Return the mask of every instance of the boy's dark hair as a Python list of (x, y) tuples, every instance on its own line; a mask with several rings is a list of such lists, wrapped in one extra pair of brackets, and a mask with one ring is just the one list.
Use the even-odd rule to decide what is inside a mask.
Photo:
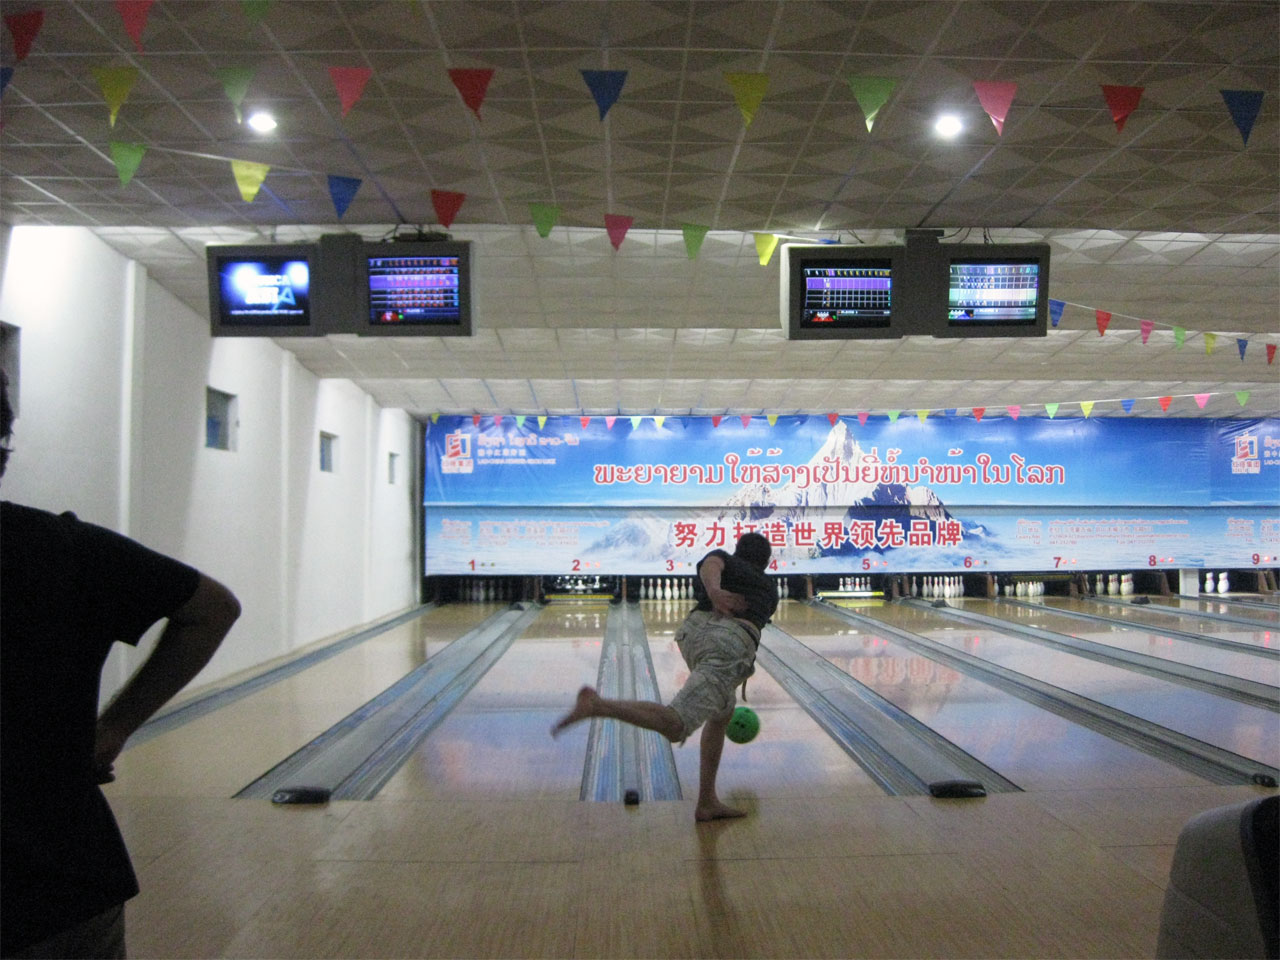
[(737, 542), (734, 555), (746, 561), (761, 571), (765, 570), (771, 556), (771, 547), (766, 537), (759, 533), (749, 532), (742, 535)]

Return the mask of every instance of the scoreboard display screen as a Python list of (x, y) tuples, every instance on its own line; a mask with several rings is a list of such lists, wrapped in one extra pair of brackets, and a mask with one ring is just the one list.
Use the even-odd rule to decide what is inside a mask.
[(1041, 302), (1040, 261), (1032, 258), (1013, 259), (951, 260), (949, 267), (948, 308), (947, 318), (950, 325), (1034, 325), (1044, 308)]
[(369, 322), (375, 325), (398, 324), (441, 324), (456, 325), (461, 319), (460, 260), (457, 255), (423, 256), (399, 256), (390, 251), (388, 255), (370, 255), (367, 262), (369, 307)]
[(892, 314), (892, 262), (886, 258), (865, 260), (828, 260), (801, 263), (803, 294), (799, 322), (801, 329), (863, 329), (890, 326)]

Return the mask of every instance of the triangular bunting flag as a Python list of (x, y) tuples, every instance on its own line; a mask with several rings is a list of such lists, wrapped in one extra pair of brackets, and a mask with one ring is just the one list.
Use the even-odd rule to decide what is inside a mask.
[(43, 9), (34, 9), (18, 13), (5, 15), (3, 19), (12, 37), (15, 63), (20, 63), (26, 58), (30, 51), (31, 47), (43, 24), (44, 14)]
[(1239, 354), (1242, 362), (1244, 361), (1248, 344), (1248, 340), (1243, 338), (1237, 338), (1236, 340)]
[(1265, 348), (1268, 365), (1272, 365), (1276, 351), (1276, 344), (1268, 344)]
[(591, 418), (588, 416), (579, 417), (580, 423), (582, 429), (586, 429), (588, 426)]
[(1045, 409), (1050, 419), (1054, 419), (1059, 408), (1059, 403), (1045, 403)]
[(630, 419), (633, 431), (639, 429), (643, 419), (643, 417), (639, 416), (631, 416)]
[(604, 218), (606, 230), (611, 243), (615, 250), (618, 250), (626, 235), (633, 223), (634, 217), (612, 214), (605, 214)]
[(108, 68), (94, 68), (93, 73), (98, 82), (105, 100), (110, 110), (110, 125), (114, 127), (119, 111), (129, 95), (136, 81), (138, 73), (137, 69), (132, 67), (112, 67)]
[(1080, 406), (1083, 414), (1086, 419), (1090, 417), (1094, 405), (1094, 401), (1081, 401)]
[(1260, 110), (1265, 91), (1229, 90), (1221, 90), (1220, 92), (1237, 127), (1246, 146), (1253, 125)]
[(524, 423), (526, 419), (526, 415), (515, 415), (515, 422), (518, 429), (523, 427)]
[(771, 427), (776, 426), (778, 415), (767, 415), (766, 419)]
[(722, 416), (716, 415), (711, 417), (711, 420), (713, 428), (718, 428), (722, 420)]
[(441, 414), (437, 413), (430, 414), (430, 419), (432, 423), (437, 423), (440, 415)]
[(1144, 345), (1147, 344), (1150, 334), (1155, 326), (1154, 322), (1147, 320), (1140, 321), (1141, 340)]
[(1244, 407), (1249, 399), (1250, 391), (1238, 391), (1234, 394), (1240, 407)]
[(608, 111), (617, 100), (627, 77), (627, 70), (584, 70), (580, 71), (599, 109), (599, 117), (602, 122)]
[(241, 4), (242, 10), (251, 23), (255, 25), (261, 22), (266, 15), (273, 1), (274, 0), (241, 0)]
[(234, 66), (218, 69), (217, 74), (223, 86), (224, 92), (234, 109), (237, 122), (243, 122), (241, 106), (256, 70), (252, 67)]
[(143, 46), (141, 38), (146, 25), (150, 8), (155, 0), (116, 0), (116, 8), (124, 24), (126, 31), (130, 36), (139, 52), (143, 52)]
[(1184, 344), (1187, 330), (1179, 326), (1174, 326), (1175, 348), (1180, 350)]
[(14, 74), (14, 68), (9, 66), (0, 67), (0, 95), (2, 95), (4, 90), (11, 80)]
[(985, 414), (985, 407), (976, 407), (971, 409), (975, 420), (975, 421), (980, 422)]
[(767, 265), (772, 255), (778, 244), (779, 239), (775, 234), (761, 233), (754, 234), (756, 248), (760, 265)]
[(330, 194), (338, 219), (342, 218), (362, 183), (361, 179), (351, 177), (335, 175), (328, 175), (328, 185)]
[(126, 186), (133, 177), (146, 151), (145, 145), (137, 143), (126, 143), (112, 141), (109, 145), (111, 156), (116, 166), (118, 175), (122, 186)]
[(252, 203), (270, 169), (270, 165), (248, 161), (230, 160), (233, 175), (242, 198), (245, 203)]
[(768, 75), (764, 73), (726, 72), (722, 75), (731, 88), (737, 104), (743, 117), (745, 125), (749, 126), (766, 92), (768, 84)]
[(1205, 350), (1206, 356), (1211, 355), (1216, 345), (1216, 334), (1208, 332), (1204, 334)]
[(461, 96), (465, 105), (473, 111), (480, 120), (480, 108), (484, 100), (488, 86), (494, 73), (493, 69), (451, 69), (447, 72)]
[(740, 418), (742, 425), (744, 429), (749, 427), (752, 417), (749, 415), (741, 415)]
[(372, 74), (372, 69), (365, 67), (329, 67), (329, 73), (339, 96), (342, 108), (342, 115), (345, 116), (362, 95), (366, 85)]
[(1135, 402), (1134, 399), (1121, 399), (1121, 405), (1125, 412), (1127, 413), (1131, 413)]
[(886, 412), (890, 423), (895, 423), (899, 416), (901, 411), (895, 410)]
[(928, 418), (930, 411), (926, 409), (919, 409), (915, 412), (920, 422), (923, 423)]
[(529, 207), (531, 219), (539, 235), (544, 238), (548, 237), (550, 232), (558, 220), (560, 212), (560, 207), (554, 204), (530, 202)]
[(474, 426), (478, 427), (480, 424), (481, 417), (478, 415), (473, 415), (472, 420)]
[(538, 415), (537, 420), (539, 429), (544, 428), (547, 420), (547, 417), (544, 415)]
[(864, 115), (867, 132), (871, 131), (879, 111), (887, 100), (896, 84), (896, 79), (881, 77), (849, 77), (848, 81), (850, 88)]
[(696, 259), (709, 228), (709, 227), (687, 223), (683, 223), (681, 227), (686, 248), (689, 259)]
[(606, 416), (605, 418), (606, 426), (607, 430), (611, 430), (615, 423), (617, 418), (614, 416)]
[(655, 424), (655, 426), (660, 429), (663, 425), (665, 421), (666, 417), (664, 416), (655, 416), (653, 417)]
[(840, 416), (836, 413), (829, 413), (827, 416), (830, 425), (834, 428)]
[(1011, 406), (1007, 406), (1006, 409), (1012, 419), (1017, 420), (1020, 414), (1021, 409), (1020, 405), (1015, 405)]
[(432, 204), (439, 223), (446, 228), (450, 227), (466, 198), (466, 194), (457, 192), (432, 189), (430, 193)]
[(1103, 336), (1112, 318), (1112, 313), (1100, 310), (1095, 310), (1095, 318), (1099, 336)]
[(1017, 90), (1017, 84), (1010, 82), (989, 82), (975, 81), (973, 87), (985, 112), (989, 115), (997, 130), (998, 136), (1002, 135), (1004, 122)]
[(1144, 88), (1132, 86), (1101, 85), (1104, 97), (1111, 111), (1112, 119), (1116, 126), (1117, 132), (1121, 132), (1128, 117), (1137, 107)]
[(502, 415), (494, 415), (493, 420), (495, 426), (500, 426), (502, 421)]
[(1049, 314), (1052, 328), (1057, 328), (1059, 324), (1064, 311), (1065, 301), (1057, 300), (1051, 298), (1049, 301)]
[(1172, 396), (1159, 397), (1157, 402), (1163, 411), (1167, 412), (1172, 400)]
[(860, 426), (865, 426), (866, 423), (869, 416), (868, 412), (860, 412), (856, 415)]
[(1194, 394), (1194, 398), (1199, 408), (1204, 409), (1210, 397), (1209, 393)]

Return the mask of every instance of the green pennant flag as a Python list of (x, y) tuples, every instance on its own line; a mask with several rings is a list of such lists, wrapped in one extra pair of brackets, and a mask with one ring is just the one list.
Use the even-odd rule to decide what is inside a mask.
[(526, 419), (526, 415), (516, 415), (515, 420), (517, 428), (522, 428)]
[(867, 129), (870, 133), (879, 111), (887, 100), (896, 85), (896, 79), (880, 77), (849, 77), (848, 83), (864, 115)]
[(241, 107), (249, 86), (255, 74), (255, 67), (234, 66), (218, 69), (217, 74), (221, 82), (226, 96), (233, 106), (238, 124), (244, 122)]
[(683, 223), (681, 227), (689, 259), (695, 259), (710, 227), (688, 223)]
[(633, 430), (637, 430), (642, 423), (643, 417), (639, 416), (631, 416), (630, 419), (632, 426)]
[(241, 0), (241, 6), (243, 11), (250, 21), (250, 22), (256, 25), (262, 21), (271, 5), (272, 0)]
[(559, 205), (543, 203), (529, 203), (529, 209), (531, 218), (539, 235), (546, 239), (558, 220), (560, 209)]
[(1240, 407), (1244, 407), (1249, 399), (1250, 391), (1238, 391), (1234, 394)]
[(887, 414), (890, 423), (895, 423), (899, 416), (900, 411), (894, 410), (892, 411), (888, 411)]
[(1181, 349), (1184, 344), (1187, 332), (1185, 328), (1178, 326), (1174, 326), (1175, 346), (1176, 349)]
[(779, 242), (779, 238), (775, 234), (761, 233), (754, 234), (756, 248), (760, 265), (767, 265), (771, 257)]
[(723, 72), (724, 78), (731, 88), (746, 125), (749, 126), (766, 92), (768, 84), (768, 74), (762, 73)]
[(97, 80), (110, 111), (110, 126), (114, 127), (120, 109), (128, 97), (137, 79), (138, 73), (137, 69), (132, 67), (111, 67), (109, 68), (94, 68), (92, 72)]
[(109, 145), (112, 158), (116, 166), (121, 185), (126, 186), (133, 177), (144, 156), (146, 149), (145, 145), (137, 143), (127, 143), (112, 141)]
[(1059, 407), (1059, 403), (1045, 403), (1045, 409), (1051, 419), (1055, 418)]

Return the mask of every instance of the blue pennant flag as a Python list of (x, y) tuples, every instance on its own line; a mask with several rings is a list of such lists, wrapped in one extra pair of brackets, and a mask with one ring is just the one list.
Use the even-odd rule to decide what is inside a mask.
[(1244, 361), (1248, 342), (1248, 340), (1243, 338), (1238, 338), (1236, 340), (1241, 360)]
[(1130, 413), (1132, 411), (1135, 401), (1132, 399), (1126, 399), (1121, 401), (1122, 407), (1126, 413)]
[(338, 217), (342, 218), (362, 183), (361, 179), (335, 175), (329, 175), (328, 180), (330, 194)]
[(1065, 301), (1056, 300), (1051, 298), (1049, 301), (1049, 312), (1052, 327), (1057, 328), (1061, 319), (1065, 305)]
[(1253, 125), (1258, 115), (1264, 95), (1264, 91), (1230, 90), (1221, 90), (1220, 92), (1241, 135), (1246, 146)]
[(1, 95), (14, 75), (14, 68), (10, 66), (0, 67), (0, 93)]
[(602, 122), (608, 111), (619, 97), (627, 76), (627, 71), (613, 70), (608, 71), (586, 70), (581, 70), (582, 75), (596, 102), (599, 109), (600, 118)]

